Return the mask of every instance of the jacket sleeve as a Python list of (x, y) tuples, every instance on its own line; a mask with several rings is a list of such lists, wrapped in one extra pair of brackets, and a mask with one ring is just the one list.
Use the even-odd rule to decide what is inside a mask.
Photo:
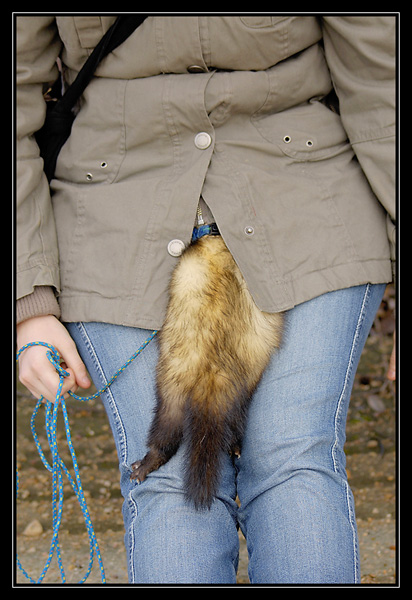
[(16, 279), (17, 299), (32, 293), (36, 286), (51, 286), (59, 291), (59, 276), (57, 240), (48, 182), (43, 172), (43, 162), (39, 155), (39, 150), (33, 134), (41, 128), (44, 122), (46, 108), (43, 96), (44, 87), (55, 80), (58, 74), (56, 60), (61, 48), (54, 17), (20, 17), (16, 17), (16, 222), (17, 244), (16, 260), (17, 272)]
[(351, 16), (335, 17), (323, 17), (323, 27), (325, 54), (339, 102), (342, 121), (354, 151), (374, 193), (387, 212), (387, 227), (393, 261), (395, 257), (396, 153), (395, 132), (396, 104), (396, 17), (388, 16)]

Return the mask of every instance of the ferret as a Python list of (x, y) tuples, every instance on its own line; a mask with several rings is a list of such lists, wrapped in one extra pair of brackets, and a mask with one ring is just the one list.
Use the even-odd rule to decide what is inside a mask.
[(157, 403), (148, 438), (148, 451), (142, 460), (133, 463), (131, 478), (141, 483), (150, 473), (168, 461), (176, 452), (181, 442), (185, 443), (185, 458), (184, 487), (186, 496), (197, 509), (209, 509), (218, 490), (222, 458), (225, 453), (240, 455), (242, 439), (250, 400), (274, 349), (280, 346), (283, 314), (262, 312), (255, 304), (240, 270), (220, 235), (205, 235), (188, 246), (184, 251), (172, 275), (169, 291), (169, 300), (164, 324), (159, 334), (159, 357), (156, 377)]

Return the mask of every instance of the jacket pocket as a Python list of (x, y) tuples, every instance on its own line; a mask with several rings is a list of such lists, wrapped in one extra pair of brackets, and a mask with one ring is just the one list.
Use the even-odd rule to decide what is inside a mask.
[(262, 28), (271, 27), (276, 25), (288, 19), (290, 17), (284, 17), (266, 16), (260, 15), (262, 16), (248, 16), (240, 17), (241, 22), (247, 27), (252, 28)]
[(62, 57), (64, 63), (71, 69), (80, 70), (88, 56), (106, 32), (114, 22), (117, 17), (107, 16), (78, 16), (74, 17), (68, 16), (56, 16), (56, 22), (60, 37), (64, 46)]
[(117, 174), (126, 152), (125, 143), (126, 134), (124, 117), (125, 93), (129, 80), (110, 80), (96, 77), (90, 83), (84, 92), (84, 100), (80, 110), (74, 121), (70, 136), (62, 148), (56, 164), (56, 178), (74, 183), (85, 183), (89, 184), (106, 183), (112, 183)]
[(257, 113), (252, 117), (252, 122), (263, 138), (278, 146), (282, 153), (298, 162), (317, 161), (332, 157), (342, 153), (350, 148), (350, 144), (339, 115), (332, 111), (319, 101), (310, 101), (276, 114), (264, 115)]
[(87, 49), (93, 49), (98, 43), (106, 32), (115, 21), (115, 17), (95, 16), (77, 16), (73, 17), (75, 26), (81, 47)]

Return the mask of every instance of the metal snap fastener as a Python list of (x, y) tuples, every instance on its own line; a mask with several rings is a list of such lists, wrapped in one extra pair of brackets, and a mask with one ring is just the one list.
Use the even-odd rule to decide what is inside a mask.
[(246, 235), (251, 236), (254, 234), (254, 228), (250, 226), (246, 226), (248, 227), (245, 227), (244, 231)]
[(291, 142), (292, 141), (290, 136), (289, 135), (285, 135), (283, 138), (284, 143), (288, 143), (287, 144)]
[(198, 149), (202, 149), (202, 150), (206, 149), (211, 145), (212, 141), (212, 139), (210, 135), (206, 132), (200, 132), (195, 136), (194, 141), (195, 145)]
[(185, 250), (185, 245), (183, 241), (178, 239), (172, 239), (168, 244), (167, 249), (169, 254), (174, 257), (178, 257), (182, 255), (184, 248)]
[(86, 176), (86, 180), (88, 181), (92, 181), (93, 179), (93, 174), (89, 173), (87, 173)]
[(203, 73), (207, 71), (207, 68), (205, 68), (199, 65), (192, 65), (186, 68), (189, 73)]

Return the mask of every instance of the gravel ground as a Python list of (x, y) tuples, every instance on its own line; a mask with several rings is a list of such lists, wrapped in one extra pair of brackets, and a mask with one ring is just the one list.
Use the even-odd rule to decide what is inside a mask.
[[(362, 577), (362, 584), (398, 586), (396, 572), (397, 557), (396, 498), (396, 417), (393, 385), (385, 381), (385, 371), (391, 344), (390, 333), (386, 318), (389, 310), (386, 304), (381, 311), (363, 354), (357, 376), (348, 417), (346, 452), (348, 476), (355, 498), (359, 535)], [(70, 402), (69, 408), (72, 436), (81, 472), (82, 482), (102, 555), (108, 584), (127, 584), (127, 572), (123, 542), (122, 501), (118, 480), (118, 468), (115, 448), (105, 414), (99, 400), (86, 403)], [(15, 513), (16, 546), (21, 563), (34, 579), (39, 576), (46, 560), (51, 539), (51, 477), (40, 461), (31, 436), (29, 423), (34, 404), (33, 399), (18, 385), (16, 429), (17, 450), (16, 455), (21, 483)], [(89, 562), (88, 540), (81, 512), (69, 484), (65, 484), (65, 501), (61, 532), (59, 539), (68, 582), (77, 582), (83, 577)], [(238, 583), (248, 584), (246, 543), (240, 533), (241, 550)], [(56, 560), (54, 560), (43, 582), (48, 584), (61, 583)], [(102, 581), (96, 560), (87, 584), (98, 584)], [(18, 568), (13, 574), (13, 584), (22, 585), (28, 583)], [(39, 435), (42, 418), (39, 414)]]

